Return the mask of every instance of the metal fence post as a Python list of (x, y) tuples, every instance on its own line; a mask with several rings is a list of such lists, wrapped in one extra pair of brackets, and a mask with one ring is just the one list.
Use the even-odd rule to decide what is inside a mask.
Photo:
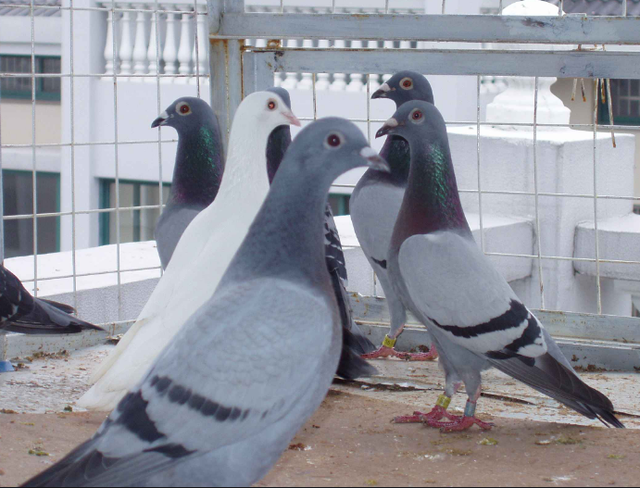
[(244, 13), (244, 0), (208, 0), (209, 19), (211, 91), (211, 106), (218, 117), (222, 132), (225, 136), (225, 149), (228, 149), (228, 139), (232, 121), (236, 110), (242, 99), (242, 56), (244, 40), (216, 39), (215, 36), (219, 31), (224, 20), (225, 13)]
[[(2, 165), (2, 137), (1, 126), (2, 112), (0, 109), (0, 263), (4, 263), (4, 207), (3, 188)], [(1, 87), (0, 88), (0, 103), (2, 99)]]
[[(4, 263), (4, 224), (3, 193), (2, 163), (2, 147), (1, 114), (2, 112), (0, 108), (0, 263)], [(0, 333), (0, 362), (6, 361), (6, 335)], [(0, 103), (2, 99), (1, 86), (0, 88)]]

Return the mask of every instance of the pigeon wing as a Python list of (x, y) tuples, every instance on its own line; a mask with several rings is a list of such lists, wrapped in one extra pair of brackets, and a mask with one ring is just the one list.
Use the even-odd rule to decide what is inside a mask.
[(537, 357), (547, 352), (541, 325), (518, 299), (506, 281), (483, 254), (471, 238), (451, 231), (441, 231), (430, 234), (413, 235), (401, 245), (398, 258), (401, 273), (411, 300), (418, 311), (436, 325), (453, 342), (474, 352), (482, 354), (517, 354), (529, 357)]
[[(186, 459), (201, 455), (257, 435), (288, 415), (292, 408), (309, 399), (308, 390), (318, 388), (318, 381), (326, 376), (327, 386), (336, 365), (326, 364), (332, 345), (333, 321), (337, 320), (327, 302), (294, 284), (274, 279), (261, 279), (226, 288), (195, 314), (176, 338), (163, 352), (140, 386), (128, 393), (95, 436), (58, 465), (31, 481), (27, 486), (48, 486), (79, 483), (95, 485), (140, 484), (149, 477)], [(317, 405), (309, 405), (308, 415), (314, 411)]]

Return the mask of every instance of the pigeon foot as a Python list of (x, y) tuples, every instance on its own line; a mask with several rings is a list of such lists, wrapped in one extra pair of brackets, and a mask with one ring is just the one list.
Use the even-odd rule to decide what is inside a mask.
[(452, 422), (444, 422), (429, 420), (425, 422), (429, 427), (440, 428), (443, 433), (461, 432), (469, 429), (475, 425), (486, 431), (490, 430), (496, 425), (481, 421), (475, 417), (470, 417), (464, 416), (458, 418)]
[(451, 401), (447, 396), (442, 395), (435, 406), (430, 413), (414, 412), (412, 416), (403, 416), (394, 418), (392, 423), (423, 423), (428, 424), (431, 422), (437, 422), (445, 418), (455, 423), (462, 418), (451, 414), (446, 410)]
[(391, 357), (396, 357), (403, 360), (412, 361), (428, 361), (438, 359), (438, 354), (434, 346), (426, 353), (414, 353), (398, 352), (394, 347), (397, 340), (386, 337), (379, 349), (370, 353), (360, 356), (364, 359), (379, 359)]

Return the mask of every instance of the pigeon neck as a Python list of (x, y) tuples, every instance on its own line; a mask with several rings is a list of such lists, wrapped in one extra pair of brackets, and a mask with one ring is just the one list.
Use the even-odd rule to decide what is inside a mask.
[(273, 131), (269, 137), (266, 153), (267, 161), (267, 170), (270, 184), (271, 184), (276, 173), (292, 140), (291, 134), (291, 130), (289, 126), (280, 126)]
[(253, 223), (245, 240), (234, 261), (240, 263), (244, 261), (245, 265), (239, 266), (226, 278), (233, 281), (245, 278), (241, 270), (254, 276), (282, 277), (303, 284), (307, 287), (330, 287), (328, 275), (326, 271), (324, 241), (324, 212), (331, 181), (324, 184), (317, 179), (302, 173), (301, 167), (293, 162), (279, 170), (264, 204)]
[(220, 131), (214, 121), (210, 121), (201, 126), (197, 132), (181, 134), (179, 138), (176, 160), (171, 191), (168, 203), (191, 205), (206, 207), (212, 203), (218, 193), (224, 169), (224, 157), (222, 153), (222, 148)]
[(445, 138), (432, 138), (411, 143), (411, 165), (409, 179), (403, 206), (405, 211), (403, 216), (404, 226), (411, 235), (418, 234), (424, 234), (441, 230), (456, 230), (470, 232), (468, 224), (461, 205), (456, 179), (452, 163), (449, 145)]
[(261, 195), (265, 195), (268, 190), (268, 183), (266, 167), (266, 156), (265, 149), (270, 132), (260, 124), (256, 124), (249, 114), (240, 113), (235, 117), (229, 138), (229, 147), (224, 177), (220, 189), (220, 196), (231, 201), (238, 200), (245, 200)]
[(389, 175), (378, 171), (373, 171), (379, 176), (389, 178), (395, 183), (401, 186), (406, 186), (409, 175), (410, 167), (410, 152), (409, 143), (404, 139), (393, 135), (388, 137), (380, 153), (380, 154), (389, 164), (391, 171)]

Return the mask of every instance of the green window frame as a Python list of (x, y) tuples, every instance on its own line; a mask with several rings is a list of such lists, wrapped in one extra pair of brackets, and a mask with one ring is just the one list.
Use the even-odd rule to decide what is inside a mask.
[[(145, 206), (149, 204), (142, 204), (142, 187), (158, 188), (158, 182), (148, 181), (124, 180), (118, 180), (121, 185), (133, 185), (133, 207)], [(115, 212), (104, 212), (100, 214), (99, 225), (99, 246), (114, 244), (111, 241), (111, 219)], [(99, 200), (100, 209), (112, 209), (115, 205), (111, 197), (111, 185), (115, 185), (115, 179), (104, 178), (100, 180), (100, 195)], [(142, 239), (142, 210), (133, 210), (133, 227), (132, 240), (125, 242), (140, 242)], [(171, 187), (171, 183), (162, 183), (163, 193), (167, 193)]]
[(331, 205), (334, 216), (342, 216), (350, 214), (350, 209), (349, 205), (351, 194), (335, 193), (329, 193), (329, 202)]
[[(611, 80), (611, 91), (615, 125), (621, 125), (640, 126), (640, 80)], [(607, 95), (605, 93), (605, 102), (600, 95), (599, 100), (599, 124), (609, 125), (610, 121)]]
[[(31, 77), (31, 56), (9, 55), (0, 55), (0, 72), (19, 73), (24, 73), (25, 77), (0, 78), (0, 95), (6, 99), (29, 100), (32, 98)], [(36, 77), (35, 81), (36, 85), (36, 100), (45, 101), (61, 101), (61, 77)], [(35, 56), (35, 72), (39, 74), (56, 74), (61, 73), (61, 58), (57, 56)]]

